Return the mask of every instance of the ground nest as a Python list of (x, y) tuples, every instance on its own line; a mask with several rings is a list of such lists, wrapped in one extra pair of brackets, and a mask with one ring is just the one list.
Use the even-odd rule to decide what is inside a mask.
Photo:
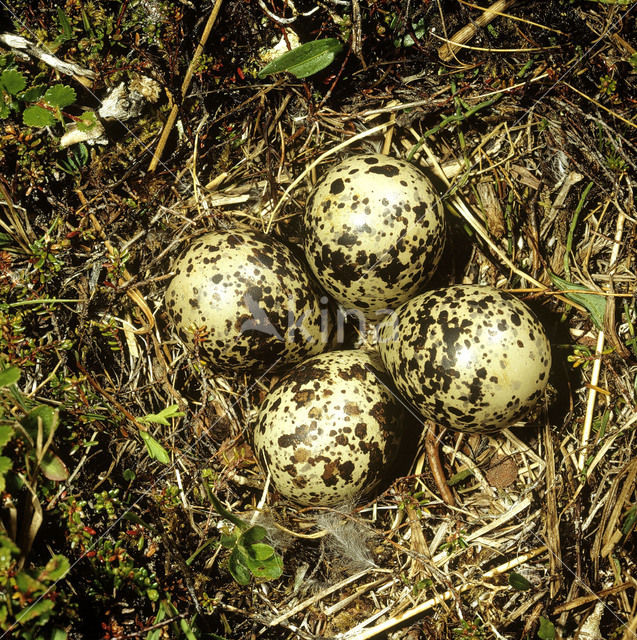
[[(0, 41), (4, 132), (0, 139), (0, 481), (0, 638), (375, 638), (636, 638), (635, 525), (637, 521), (637, 350), (635, 173), (637, 134), (637, 4), (621, 0), (498, 0), (489, 9), (459, 0), (428, 2), (248, 2), (225, 0), (214, 3), (158, 2), (3, 4), (6, 32)], [(475, 282), (511, 291), (534, 309), (552, 341), (553, 367), (546, 399), (524, 422), (493, 436), (461, 435), (426, 424), (412, 424), (396, 469), (370, 501), (331, 508), (300, 508), (277, 494), (254, 460), (250, 436), (257, 410), (277, 375), (221, 375), (184, 347), (171, 325), (162, 301), (174, 260), (203, 232), (249, 225), (299, 248), (302, 239), (301, 212), (316, 179), (335, 162), (358, 152), (380, 152), (412, 161), (436, 183), (450, 227), (444, 257), (430, 287)], [(293, 48), (299, 42), (335, 37), (343, 46), (332, 62), (304, 79), (285, 72), (259, 78), (273, 45)], [(266, 529), (265, 541), (283, 561), (280, 578), (237, 581), (229, 568), (238, 530), (257, 525)], [(100, 133), (66, 144), (87, 110), (95, 114)], [(129, 102), (113, 116), (100, 111), (107, 97), (122, 82)], [(29, 121), (26, 110), (37, 106), (55, 117), (41, 126)], [(21, 93), (32, 86), (73, 88), (39, 95)], [(366, 341), (352, 330), (351, 345)]]

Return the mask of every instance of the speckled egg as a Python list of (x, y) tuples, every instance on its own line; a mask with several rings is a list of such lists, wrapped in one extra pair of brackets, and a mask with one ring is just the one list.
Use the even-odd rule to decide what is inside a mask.
[(421, 290), (436, 269), (444, 247), (445, 227), (442, 205), (431, 183), (421, 171), (406, 161), (379, 154), (363, 154), (350, 157), (327, 171), (317, 184), (309, 199), (304, 220), (305, 232), (304, 245), (308, 262), (317, 279), (332, 296), (346, 308), (358, 309), (371, 319), (380, 316), (377, 311), (395, 308)]
[(491, 287), (458, 285), (444, 289), (429, 291), (402, 305), (379, 329), (379, 347), (382, 360), (400, 392), (427, 418), (449, 428), (465, 432), (494, 432), (512, 425), (534, 407), (544, 392), (548, 379), (551, 362), (550, 344), (542, 326), (526, 305), (514, 296)]
[(215, 369), (238, 371), (294, 364), (325, 349), (329, 327), (329, 314), (317, 286), (302, 263), (286, 245), (259, 231), (243, 228), (209, 233), (198, 238), (174, 266), (175, 275), (166, 292), (166, 307), (181, 338)]
[(254, 449), (263, 468), (270, 471), (273, 483), (280, 494), (301, 505), (334, 505), (357, 498), (376, 487), (396, 457), (403, 427), (403, 408), (391, 391), (391, 383), (379, 360), (362, 351), (334, 351), (315, 356), (298, 365), (279, 381), (262, 403), (254, 433)]

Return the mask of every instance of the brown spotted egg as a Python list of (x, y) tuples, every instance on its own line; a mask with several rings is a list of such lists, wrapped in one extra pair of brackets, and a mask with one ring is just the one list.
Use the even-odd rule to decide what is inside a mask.
[(371, 319), (377, 316), (376, 311), (395, 308), (421, 290), (436, 269), (444, 247), (445, 227), (442, 205), (431, 183), (421, 171), (406, 161), (379, 154), (364, 154), (350, 157), (327, 171), (317, 184), (308, 201), (304, 221), (305, 230), (304, 245), (308, 262), (317, 279), (332, 296), (346, 308), (358, 309)]
[(426, 418), (452, 429), (467, 432), (494, 432), (514, 424), (536, 405), (546, 388), (551, 364), (551, 348), (543, 327), (525, 304), (512, 295), (490, 287), (467, 285), (457, 285), (444, 289), (429, 291), (402, 305), (379, 329), (378, 339), (381, 357), (397, 388)]
[(334, 351), (315, 356), (298, 365), (282, 378), (266, 397), (260, 409), (254, 435), (254, 449), (264, 470), (269, 470), (273, 484), (283, 496), (302, 505), (334, 505), (360, 497), (376, 487), (396, 457), (403, 427), (403, 413), (401, 405), (390, 390), (389, 379), (379, 360), (362, 351)]
[(181, 338), (215, 369), (237, 371), (293, 364), (323, 351), (326, 345), (329, 320), (327, 309), (321, 305), (320, 292), (301, 262), (286, 245), (259, 231), (243, 228), (212, 232), (198, 238), (174, 266), (175, 275), (166, 292), (166, 307)]

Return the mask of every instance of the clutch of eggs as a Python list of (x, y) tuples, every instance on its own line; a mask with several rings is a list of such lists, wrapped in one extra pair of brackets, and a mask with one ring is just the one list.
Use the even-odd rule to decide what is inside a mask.
[(228, 371), (248, 371), (294, 364), (325, 349), (329, 327), (328, 309), (321, 305), (321, 293), (302, 263), (287, 246), (268, 235), (248, 228), (211, 232), (198, 238), (174, 266), (175, 275), (166, 291), (166, 306), (180, 337), (206, 360), (212, 368)]
[(406, 161), (379, 154), (362, 154), (350, 157), (328, 170), (319, 181), (309, 198), (304, 219), (304, 247), (308, 263), (318, 281), (343, 307), (358, 309), (370, 319), (374, 319), (378, 310), (393, 309), (419, 292), (435, 271), (444, 248), (445, 224), (441, 202), (430, 182), (420, 170)]
[(514, 296), (491, 287), (458, 285), (429, 291), (400, 306), (379, 328), (379, 346), (381, 357), (397, 388), (424, 417), (448, 428), (466, 432), (494, 432), (513, 425), (537, 404), (547, 385), (551, 363), (550, 343), (541, 324), (526, 305)]

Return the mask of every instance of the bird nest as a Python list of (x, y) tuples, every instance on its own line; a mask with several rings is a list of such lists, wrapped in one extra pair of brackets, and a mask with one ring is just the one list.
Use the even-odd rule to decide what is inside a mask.
[[(633, 638), (637, 630), (635, 575), (637, 371), (634, 172), (637, 168), (632, 111), (637, 83), (632, 5), (622, 2), (497, 2), (489, 10), (465, 3), (354, 2), (345, 11), (343, 3), (216, 3), (210, 17), (186, 3), (168, 3), (174, 23), (163, 20), (165, 49), (141, 35), (129, 43), (137, 67), (167, 84), (179, 73), (186, 78), (129, 124), (104, 123), (109, 145), (95, 151), (66, 179), (34, 149), (19, 123), (10, 121), (2, 163), (3, 243), (0, 260), (2, 365), (21, 368), (20, 393), (60, 411), (56, 450), (69, 472), (64, 478), (32, 484), (33, 503), (7, 493), (2, 513), (4, 532), (21, 531), (24, 567), (44, 565), (53, 553), (66, 555), (72, 568), (52, 586), (59, 603), (51, 622), (69, 630), (69, 637), (331, 638), (358, 640), (369, 638)], [(335, 508), (298, 506), (278, 495), (253, 456), (250, 437), (258, 407), (278, 376), (255, 374), (219, 375), (179, 341), (162, 303), (174, 259), (203, 232), (248, 225), (300, 247), (302, 238), (301, 213), (315, 180), (337, 160), (358, 152), (380, 152), (410, 160), (433, 178), (442, 196), (451, 233), (433, 286), (480, 282), (510, 291), (530, 305), (547, 330), (555, 354), (548, 392), (534, 415), (496, 435), (458, 434), (424, 422), (412, 429), (394, 473), (372, 498)], [(282, 75), (261, 80), (241, 69), (260, 66), (259, 49), (288, 35), (293, 20), (313, 36), (348, 34), (347, 56), (309, 80)], [(263, 526), (264, 541), (282, 560), (281, 576), (237, 581), (230, 570), (237, 532)], [(204, 35), (186, 56), (170, 57), (184, 45), (179, 27)], [(351, 346), (373, 348), (366, 336), (351, 333)], [(81, 61), (98, 71), (113, 59)], [(230, 43), (228, 48), (206, 39), (212, 33)]]

